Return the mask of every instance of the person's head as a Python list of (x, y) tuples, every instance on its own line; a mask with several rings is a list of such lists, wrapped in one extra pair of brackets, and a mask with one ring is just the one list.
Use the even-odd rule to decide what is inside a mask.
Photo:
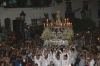
[(9, 66), (13, 66), (13, 62), (11, 62), (10, 61)]
[(58, 54), (57, 53), (56, 57), (59, 61), (60, 58), (60, 55)]
[(37, 62), (35, 65), (36, 66), (38, 66)]
[(49, 58), (48, 57), (48, 55), (45, 55), (45, 59)]
[(80, 55), (81, 58), (84, 58), (84, 55)]
[(65, 55), (64, 56), (64, 60), (67, 60), (67, 56), (68, 58), (67, 54)]
[(39, 53), (36, 57), (38, 60), (40, 58), (40, 54)]
[(53, 64), (54, 64), (53, 61), (50, 61), (50, 65)]

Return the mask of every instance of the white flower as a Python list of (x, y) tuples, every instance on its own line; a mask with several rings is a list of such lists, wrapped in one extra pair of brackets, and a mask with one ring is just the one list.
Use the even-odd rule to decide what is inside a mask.
[(68, 39), (69, 41), (73, 36), (74, 38), (74, 32), (72, 28), (66, 28), (63, 33), (63, 38), (64, 40)]
[(49, 28), (45, 28), (41, 36), (42, 41), (43, 40), (47, 40), (50, 39), (51, 35), (51, 30)]

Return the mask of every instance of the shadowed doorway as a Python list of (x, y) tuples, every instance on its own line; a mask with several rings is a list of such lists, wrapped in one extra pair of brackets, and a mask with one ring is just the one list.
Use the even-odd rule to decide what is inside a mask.
[(11, 29), (11, 25), (10, 18), (6, 18), (4, 21), (5, 25), (5, 27), (8, 31), (9, 30)]

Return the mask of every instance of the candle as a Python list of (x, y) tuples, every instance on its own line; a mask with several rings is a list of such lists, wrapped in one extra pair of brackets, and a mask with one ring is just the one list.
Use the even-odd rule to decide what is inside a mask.
[(48, 28), (48, 23), (47, 26)]
[(68, 27), (68, 22), (66, 24)]
[(62, 22), (61, 25), (62, 27)]
[(65, 27), (65, 22), (64, 25)]
[(68, 28), (69, 26), (69, 21), (67, 24)]
[(51, 26), (53, 26), (53, 23), (51, 23)]
[(52, 23), (50, 23), (50, 26), (52, 26)]
[(70, 18), (67, 18), (67, 23), (69, 19)]
[(66, 18), (65, 21), (66, 23)]
[(47, 22), (48, 24), (48, 20), (47, 18)]

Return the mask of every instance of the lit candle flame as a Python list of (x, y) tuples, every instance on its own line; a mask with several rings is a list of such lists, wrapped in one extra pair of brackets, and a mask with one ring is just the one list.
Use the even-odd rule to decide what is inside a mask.
[(65, 22), (64, 25), (65, 27)]
[(67, 23), (69, 20), (69, 18), (67, 18)]
[(62, 27), (62, 22), (61, 25)]
[(47, 18), (47, 22), (48, 24), (48, 20)]
[(51, 23), (51, 26), (53, 26), (53, 23)]

